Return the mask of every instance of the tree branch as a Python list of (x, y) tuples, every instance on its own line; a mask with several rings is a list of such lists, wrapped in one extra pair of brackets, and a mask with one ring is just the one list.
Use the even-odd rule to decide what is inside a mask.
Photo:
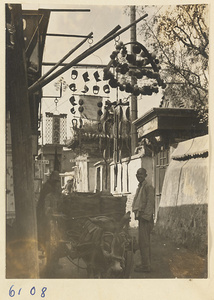
[[(198, 86), (194, 84), (187, 78), (183, 75), (179, 67), (178, 67), (173, 64), (164, 50), (159, 40), (150, 27), (146, 21), (147, 26), (152, 33), (155, 38), (157, 41), (161, 50), (162, 50), (162, 52), (166, 58), (170, 66), (184, 78), (186, 82), (196, 90), (196, 92), (200, 94), (198, 90), (200, 88), (205, 92), (207, 92), (207, 90), (203, 90), (203, 88)], [(198, 99), (201, 101), (201, 98)]]
[(188, 35), (186, 31), (185, 31), (179, 26), (175, 26), (175, 28), (177, 28), (186, 35), (187, 39), (189, 40), (190, 44), (189, 44), (186, 42), (184, 40), (174, 29), (173, 31), (174, 33), (180, 40), (182, 42), (189, 47), (194, 47), (194, 44), (193, 44), (191, 39), (189, 35)]
[[(187, 72), (191, 75), (193, 75), (197, 77), (198, 79), (199, 85), (192, 83), (192, 86), (193, 84), (196, 88), (200, 89), (206, 93), (208, 93), (208, 90), (201, 85), (200, 77), (199, 75), (195, 73), (190, 70), (182, 69), (180, 67), (180, 71), (185, 73), (186, 72)], [(186, 81), (188, 77), (184, 74), (183, 77), (186, 78)], [(189, 82), (191, 82), (190, 79)]]
[(190, 13), (186, 10), (184, 6), (183, 5), (181, 6), (183, 10), (187, 13), (192, 23), (193, 28), (194, 27), (200, 37), (200, 33), (195, 23), (193, 18), (191, 17)]
[(201, 34), (203, 37), (206, 43), (206, 47), (209, 43), (209, 40), (206, 34), (202, 29), (201, 25), (200, 24), (200, 19), (198, 16), (197, 21)]
[[(190, 42), (190, 44), (184, 41), (182, 37), (177, 33), (175, 33), (177, 32), (173, 30), (173, 32), (178, 39), (186, 46), (189, 48), (191, 48), (195, 50), (205, 58), (208, 59), (208, 57), (207, 52), (206, 54), (204, 47), (203, 49), (194, 45), (189, 37), (188, 39)], [(183, 31), (182, 28), (181, 30)], [(186, 35), (188, 36), (187, 33)]]

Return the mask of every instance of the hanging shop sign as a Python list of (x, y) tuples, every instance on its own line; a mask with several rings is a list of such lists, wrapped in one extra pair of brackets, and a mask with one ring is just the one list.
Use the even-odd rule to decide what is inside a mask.
[(56, 115), (52, 113), (47, 113), (46, 111), (46, 127), (45, 144), (61, 144), (61, 145), (65, 143), (67, 132), (67, 114), (62, 114)]
[[(159, 88), (166, 89), (166, 84), (161, 78), (159, 72), (160, 68), (159, 61), (154, 53), (150, 53), (141, 43), (137, 42), (131, 42), (124, 44), (122, 41), (117, 44), (115, 49), (110, 56), (111, 60), (107, 67), (106, 66), (103, 70), (104, 75), (102, 80), (108, 80), (109, 86), (112, 88), (119, 88), (120, 91), (124, 91), (128, 93), (132, 94), (136, 96), (143, 95), (151, 95), (159, 92)], [(132, 45), (132, 52), (128, 53), (127, 45)], [(113, 67), (113, 71), (109, 69)]]

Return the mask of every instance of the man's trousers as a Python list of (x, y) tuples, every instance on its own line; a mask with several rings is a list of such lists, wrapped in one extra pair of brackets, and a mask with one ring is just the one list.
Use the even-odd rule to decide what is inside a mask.
[(154, 223), (153, 219), (149, 221), (146, 220), (142, 218), (139, 218), (139, 241), (138, 239), (141, 256), (141, 263), (143, 268), (150, 269), (151, 267), (151, 254), (150, 239), (150, 235), (154, 225)]

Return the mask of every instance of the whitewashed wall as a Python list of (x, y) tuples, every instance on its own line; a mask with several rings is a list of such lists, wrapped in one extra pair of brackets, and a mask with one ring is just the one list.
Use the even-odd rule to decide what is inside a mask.
[(76, 164), (77, 168), (75, 169), (75, 173), (77, 180), (77, 191), (80, 192), (88, 192), (89, 185), (88, 184), (88, 161), (87, 156), (79, 156), (76, 160)]
[[(171, 239), (175, 242), (195, 251), (202, 255), (206, 254), (208, 250), (208, 196), (209, 174), (209, 157), (197, 157), (194, 155), (201, 155), (207, 152), (207, 145), (208, 136), (197, 138), (184, 142), (178, 146), (176, 153), (180, 160), (172, 159), (167, 170), (164, 180), (161, 199), (159, 207), (156, 229), (158, 233)], [(172, 155), (176, 158), (175, 151)]]
[[(135, 195), (138, 184), (137, 178), (136, 177), (136, 173), (139, 168), (142, 167), (146, 168), (147, 170), (148, 175), (147, 180), (152, 185), (153, 171), (152, 158), (150, 157), (145, 157), (141, 154), (139, 154), (131, 157), (129, 164), (127, 159), (122, 160), (122, 164), (118, 164), (117, 187), (115, 191), (114, 186), (115, 185), (114, 178), (115, 178), (114, 171), (114, 166), (113, 162), (110, 166), (110, 173), (111, 179), (110, 177), (111, 187), (111, 193), (114, 195), (125, 195), (127, 198), (127, 211), (132, 211), (132, 205), (133, 199)], [(136, 227), (138, 226), (138, 222), (134, 219), (134, 215), (132, 212), (131, 217), (131, 224), (130, 222), (131, 227)], [(121, 186), (121, 174), (123, 183)], [(122, 175), (121, 173), (122, 170)]]

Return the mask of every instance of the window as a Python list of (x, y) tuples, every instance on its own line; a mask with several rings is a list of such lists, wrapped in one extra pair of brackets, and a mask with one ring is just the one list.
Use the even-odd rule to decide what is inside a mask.
[(159, 205), (161, 197), (163, 183), (165, 175), (165, 173), (169, 163), (169, 150), (163, 149), (161, 149), (160, 152), (155, 155), (155, 219), (157, 218), (158, 208), (159, 210)]

